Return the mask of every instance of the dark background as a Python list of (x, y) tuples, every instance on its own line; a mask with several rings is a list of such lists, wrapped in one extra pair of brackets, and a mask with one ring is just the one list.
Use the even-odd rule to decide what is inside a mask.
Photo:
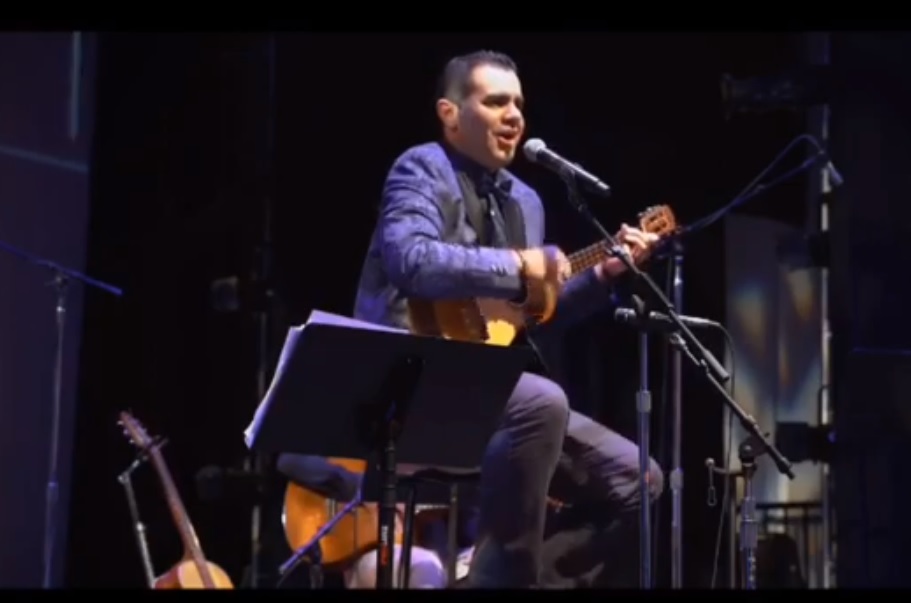
[[(0, 240), (7, 246), (79, 271), (85, 267), (90, 201), (90, 157), (94, 130), (96, 46), (94, 36), (60, 31), (41, 35), (11, 32), (0, 34)], [(0, 510), (0, 539), (6, 544), (0, 548), (0, 587), (41, 585), (45, 498), (48, 480), (55, 345), (55, 294), (52, 271), (0, 249)], [(59, 493), (54, 572), (55, 583), (62, 579), (67, 510), (70, 502), (70, 474), (82, 331), (83, 287), (71, 284), (66, 297), (58, 468)]]
[[(209, 558), (223, 566), (238, 584), (249, 557), (249, 517), (241, 502), (205, 503), (196, 496), (194, 474), (205, 465), (240, 467), (245, 454), (242, 435), (258, 402), (255, 295), (246, 295), (240, 312), (226, 313), (212, 309), (212, 281), (234, 274), (247, 284), (258, 264), (266, 205), (274, 209), (270, 280), (274, 288), (272, 361), (288, 325), (302, 321), (312, 308), (350, 314), (356, 280), (385, 172), (403, 149), (436, 136), (432, 95), (437, 74), (451, 55), (481, 48), (501, 49), (517, 59), (528, 102), (529, 134), (602, 177), (614, 187), (614, 198), (593, 208), (611, 230), (649, 204), (671, 203), (682, 222), (691, 222), (727, 202), (805, 126), (803, 114), (779, 112), (725, 120), (718, 81), (724, 71), (743, 76), (774, 72), (800, 61), (804, 42), (801, 34), (611, 35), (434, 34), (430, 35), (101, 35), (98, 41), (96, 124), (91, 162), (91, 215), (87, 270), (93, 276), (125, 288), (121, 300), (87, 289), (76, 421), (65, 584), (73, 586), (138, 586), (143, 579), (123, 492), (115, 478), (132, 460), (132, 450), (116, 424), (118, 410), (132, 409), (151, 431), (169, 439), (165, 454)], [(605, 314), (570, 334), (559, 372), (573, 396), (573, 404), (634, 438), (636, 373), (635, 335), (614, 326)], [(721, 456), (721, 400), (688, 373), (685, 379), (685, 580), (691, 587), (708, 585), (718, 510), (707, 508), (704, 458)], [(724, 297), (722, 232), (719, 224), (696, 238), (688, 249), (684, 312), (723, 320)], [(591, 242), (594, 233), (565, 203), (557, 179), (519, 158), (514, 171), (539, 190), (547, 203), (549, 238), (570, 250)], [(134, 477), (158, 572), (179, 560), (180, 544), (150, 468)], [(804, 183), (799, 179), (741, 210), (799, 225), (805, 216)], [(659, 460), (669, 467), (661, 401), (661, 348), (655, 344), (652, 387), (657, 399), (653, 440)], [(660, 520), (659, 584), (668, 582), (668, 520)], [(36, 494), (30, 512), (28, 522), (40, 521)], [(50, 331), (33, 345), (52, 346)], [(356, 378), (358, 367), (351, 366), (339, 378)], [(720, 357), (722, 342), (705, 338)], [(36, 430), (34, 450), (46, 439)], [(663, 283), (663, 266), (653, 270)]]

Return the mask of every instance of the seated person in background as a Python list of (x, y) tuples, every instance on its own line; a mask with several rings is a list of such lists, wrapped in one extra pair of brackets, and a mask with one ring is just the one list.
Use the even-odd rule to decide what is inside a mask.
[[(286, 453), (279, 456), (277, 460), (277, 470), (295, 484), (343, 504), (352, 500), (358, 495), (363, 476), (331, 463), (323, 457)], [(446, 588), (446, 573), (438, 554), (426, 548), (417, 545), (417, 533), (411, 552), (410, 577), (408, 587), (413, 589)], [(374, 589), (376, 585), (376, 550), (372, 549), (361, 556), (344, 570), (344, 582), (347, 589)], [(397, 584), (401, 552), (401, 547), (396, 544), (393, 563), (394, 573), (393, 581)], [(368, 506), (376, 503), (363, 503)]]

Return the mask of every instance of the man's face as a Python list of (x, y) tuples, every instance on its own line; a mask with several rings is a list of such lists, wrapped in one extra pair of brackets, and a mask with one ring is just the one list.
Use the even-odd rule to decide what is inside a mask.
[(463, 152), (486, 167), (493, 170), (505, 167), (513, 160), (525, 128), (522, 111), (524, 103), (520, 81), (515, 73), (496, 66), (482, 65), (473, 70), (470, 80), (470, 94), (456, 110), (454, 117), (454, 132)]

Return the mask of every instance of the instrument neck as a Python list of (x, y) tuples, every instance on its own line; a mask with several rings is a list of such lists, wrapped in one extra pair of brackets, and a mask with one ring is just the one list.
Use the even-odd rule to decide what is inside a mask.
[(202, 551), (199, 541), (175, 484), (161, 454), (160, 449), (156, 447), (150, 451), (150, 459), (158, 474), (168, 506), (185, 549), (185, 555), (192, 559), (196, 565), (205, 588), (215, 589), (215, 585)]
[(609, 249), (606, 241), (599, 241), (568, 256), (573, 275), (580, 273), (593, 267), (601, 262), (609, 256)]

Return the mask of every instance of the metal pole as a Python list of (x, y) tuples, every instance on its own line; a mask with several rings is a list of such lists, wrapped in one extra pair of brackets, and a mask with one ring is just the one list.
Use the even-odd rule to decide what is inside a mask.
[[(828, 269), (822, 266), (819, 272), (821, 381), (819, 425), (831, 423), (828, 389), (826, 385), (830, 383), (830, 362), (829, 345), (831, 336), (828, 309)], [(830, 466), (821, 462), (819, 474), (822, 512), (822, 557), (820, 570), (821, 576), (817, 584), (823, 588), (833, 588), (832, 579), (834, 571), (831, 546)], [(807, 203), (808, 230), (828, 231), (828, 208), (822, 200), (831, 189), (828, 170), (822, 167), (808, 178)], [(830, 35), (827, 31), (806, 33), (806, 58), (810, 65), (830, 65)], [(828, 134), (829, 105), (808, 108), (807, 132), (817, 138), (823, 146), (827, 146)]]
[[(260, 240), (257, 250), (256, 274), (257, 302), (255, 312), (257, 331), (257, 395), (259, 401), (264, 398), (267, 388), (269, 363), (271, 283), (272, 207), (272, 186), (274, 135), (276, 41), (274, 34), (269, 36), (266, 44), (267, 96), (264, 166), (260, 171), (264, 193), (262, 200), (263, 221)], [(250, 588), (258, 588), (260, 579), (260, 558), (262, 551), (262, 501), (258, 498), (251, 512), (251, 543)], [(245, 468), (260, 477), (266, 472), (265, 460), (262, 454), (253, 453), (245, 462)]]
[[(680, 590), (683, 586), (682, 492), (683, 488), (682, 451), (682, 411), (681, 352), (677, 346), (672, 346), (671, 351), (672, 373), (672, 419), (673, 423), (672, 442), (672, 470), (670, 476), (670, 485), (672, 497), (672, 513), (671, 526), (672, 588)], [(683, 251), (682, 245), (678, 240), (675, 244), (673, 260), (673, 298), (676, 311), (682, 313), (683, 275), (682, 277)]]
[(650, 464), (649, 438), (650, 428), (651, 395), (648, 386), (648, 332), (643, 328), (640, 337), (639, 349), (640, 353), (640, 388), (637, 394), (639, 455), (640, 476), (639, 481), (640, 503), (640, 588), (647, 589), (652, 588), (651, 555), (651, 501), (649, 484)]

